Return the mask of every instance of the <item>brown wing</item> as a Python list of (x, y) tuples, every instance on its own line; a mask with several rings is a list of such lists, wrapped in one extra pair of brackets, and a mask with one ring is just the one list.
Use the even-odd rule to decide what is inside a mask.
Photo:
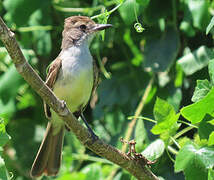
[[(61, 67), (61, 64), (62, 62), (60, 58), (56, 58), (51, 64), (50, 66), (46, 80), (46, 85), (51, 89), (52, 89), (54, 84), (56, 80)], [(51, 117), (50, 107), (44, 102), (44, 109), (46, 117), (49, 118)]]

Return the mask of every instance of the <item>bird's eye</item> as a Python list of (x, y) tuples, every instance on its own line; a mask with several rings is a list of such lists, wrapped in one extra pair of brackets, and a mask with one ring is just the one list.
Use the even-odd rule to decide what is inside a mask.
[(81, 24), (79, 28), (84, 31), (85, 31), (87, 27), (85, 26), (87, 25), (82, 24), (82, 26)]

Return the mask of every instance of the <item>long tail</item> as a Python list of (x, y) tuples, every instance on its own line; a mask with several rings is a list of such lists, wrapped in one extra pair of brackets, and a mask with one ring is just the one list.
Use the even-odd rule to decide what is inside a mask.
[(64, 135), (64, 127), (62, 127), (58, 134), (54, 135), (53, 134), (53, 126), (51, 122), (49, 122), (47, 126), (45, 135), (33, 164), (31, 170), (31, 176), (34, 177), (38, 177), (42, 175), (43, 173), (47, 175), (48, 176), (55, 176), (58, 172), (60, 167), (62, 154), (62, 150)]

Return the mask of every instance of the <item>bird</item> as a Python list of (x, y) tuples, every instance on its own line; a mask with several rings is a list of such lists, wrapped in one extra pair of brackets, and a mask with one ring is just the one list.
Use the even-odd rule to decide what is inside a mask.
[[(62, 37), (61, 50), (59, 54), (56, 58), (50, 65), (45, 83), (54, 93), (59, 99), (65, 101), (66, 105), (69, 109), (76, 117), (76, 118), (81, 117), (93, 137), (96, 137), (83, 115), (83, 111), (87, 105), (92, 93), (96, 88), (98, 80), (97, 69), (94, 61), (89, 50), (89, 46), (96, 32), (112, 27), (112, 24), (99, 24), (94, 22), (90, 17), (84, 16), (72, 16), (65, 19), (64, 24), (64, 29), (62, 33)], [(63, 142), (65, 129), (70, 129), (65, 124), (63, 120), (59, 118), (57, 114), (44, 102), (44, 109), (46, 117), (49, 119), (44, 137), (32, 166), (30, 174), (34, 178), (42, 175), (51, 176), (56, 176), (59, 171), (61, 163)]]

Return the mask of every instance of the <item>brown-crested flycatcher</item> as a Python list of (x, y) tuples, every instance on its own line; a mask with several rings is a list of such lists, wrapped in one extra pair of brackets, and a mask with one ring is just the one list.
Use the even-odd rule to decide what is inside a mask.
[[(95, 68), (92, 57), (89, 50), (89, 45), (95, 33), (96, 32), (113, 26), (109, 24), (97, 24), (87, 16), (73, 16), (65, 19), (64, 28), (62, 35), (63, 36), (60, 55), (51, 63), (46, 80), (46, 84), (50, 87), (58, 98), (65, 101), (67, 106), (74, 115), (78, 118), (79, 116), (83, 119), (92, 135), (94, 136), (93, 132), (88, 125), (82, 113), (89, 100), (93, 90), (96, 86), (96, 75)], [(46, 103), (44, 106), (46, 115), (50, 120), (48, 123), (45, 135), (31, 169), (31, 176), (36, 177), (40, 176), (44, 173), (48, 176), (52, 176), (57, 174), (59, 170), (61, 162), (61, 153), (63, 144), (65, 124), (51, 108)]]

